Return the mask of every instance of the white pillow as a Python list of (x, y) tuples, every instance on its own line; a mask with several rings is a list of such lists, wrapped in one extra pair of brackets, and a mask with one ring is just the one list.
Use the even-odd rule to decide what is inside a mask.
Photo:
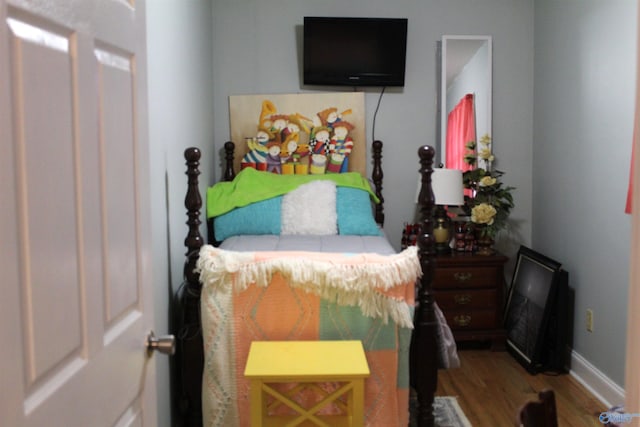
[(328, 180), (320, 180), (301, 185), (283, 196), (281, 208), (281, 235), (297, 234), (302, 235), (333, 235), (337, 234), (336, 186), (335, 182)]

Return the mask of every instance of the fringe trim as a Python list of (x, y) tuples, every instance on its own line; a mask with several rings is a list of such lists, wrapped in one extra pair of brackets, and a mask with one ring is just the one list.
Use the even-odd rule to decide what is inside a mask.
[[(332, 302), (345, 306), (359, 306), (365, 316), (382, 319), (386, 325), (390, 316), (399, 326), (413, 329), (413, 325), (410, 305), (402, 299), (396, 299), (380, 292), (399, 286), (414, 284), (422, 274), (416, 247), (410, 247), (398, 254), (384, 256), (369, 254), (360, 254), (353, 257), (328, 261), (296, 256), (280, 256), (256, 262), (254, 252), (238, 252), (219, 249), (209, 245), (201, 247), (196, 269), (205, 288), (213, 289), (232, 287), (234, 291), (241, 292), (252, 284), (261, 287), (268, 287), (274, 274), (279, 273), (293, 288), (299, 288)], [(353, 263), (355, 257), (360, 263)], [(335, 254), (338, 259), (343, 254)]]

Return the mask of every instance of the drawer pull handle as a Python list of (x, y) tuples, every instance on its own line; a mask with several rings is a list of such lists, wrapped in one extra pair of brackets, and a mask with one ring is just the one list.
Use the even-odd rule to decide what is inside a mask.
[(455, 273), (454, 274), (454, 279), (459, 282), (465, 282), (471, 279), (472, 278), (472, 274), (468, 272), (457, 272)]
[(471, 295), (467, 294), (459, 294), (461, 295), (455, 294), (454, 299), (455, 303), (459, 305), (465, 305), (470, 303), (472, 299)]
[(469, 325), (471, 322), (471, 316), (467, 315), (458, 315), (454, 317), (454, 323), (458, 326), (464, 327)]

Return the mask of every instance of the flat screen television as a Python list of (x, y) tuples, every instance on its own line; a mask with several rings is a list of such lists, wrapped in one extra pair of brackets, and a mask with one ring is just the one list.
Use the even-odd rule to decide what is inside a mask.
[(407, 30), (407, 18), (362, 18), (340, 17), (305, 17), (303, 33), (303, 81), (305, 85), (384, 86), (404, 86), (405, 74)]

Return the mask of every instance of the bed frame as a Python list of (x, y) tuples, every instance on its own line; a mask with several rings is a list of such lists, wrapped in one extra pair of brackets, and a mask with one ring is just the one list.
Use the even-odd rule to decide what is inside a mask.
[[(171, 328), (177, 340), (177, 349), (171, 365), (173, 420), (174, 426), (195, 427), (202, 426), (201, 386), (204, 362), (203, 345), (200, 323), (200, 301), (201, 285), (195, 269), (199, 251), (205, 242), (200, 232), (202, 200), (198, 185), (200, 150), (192, 147), (185, 150), (184, 155), (187, 167), (188, 184), (185, 200), (188, 230), (184, 243), (187, 249), (184, 270), (184, 281), (173, 300)], [(417, 411), (415, 418), (419, 427), (432, 427), (434, 423), (432, 407), (436, 388), (438, 363), (437, 344), (438, 329), (431, 286), (435, 253), (433, 233), (433, 219), (434, 198), (431, 186), (431, 176), (433, 169), (434, 148), (423, 145), (418, 151), (422, 186), (419, 197), (422, 230), (417, 242), (420, 261), (423, 274), (418, 287), (417, 300), (410, 354), (410, 367), (411, 387), (415, 389), (417, 396)], [(373, 141), (373, 168), (372, 177), (376, 194), (382, 203), (376, 205), (375, 220), (382, 226), (384, 222), (382, 187), (383, 172), (381, 166), (382, 142)], [(235, 144), (229, 140), (224, 146), (225, 154), (223, 180), (228, 181), (234, 178), (233, 164)], [(208, 229), (208, 242), (215, 242), (210, 222)]]

